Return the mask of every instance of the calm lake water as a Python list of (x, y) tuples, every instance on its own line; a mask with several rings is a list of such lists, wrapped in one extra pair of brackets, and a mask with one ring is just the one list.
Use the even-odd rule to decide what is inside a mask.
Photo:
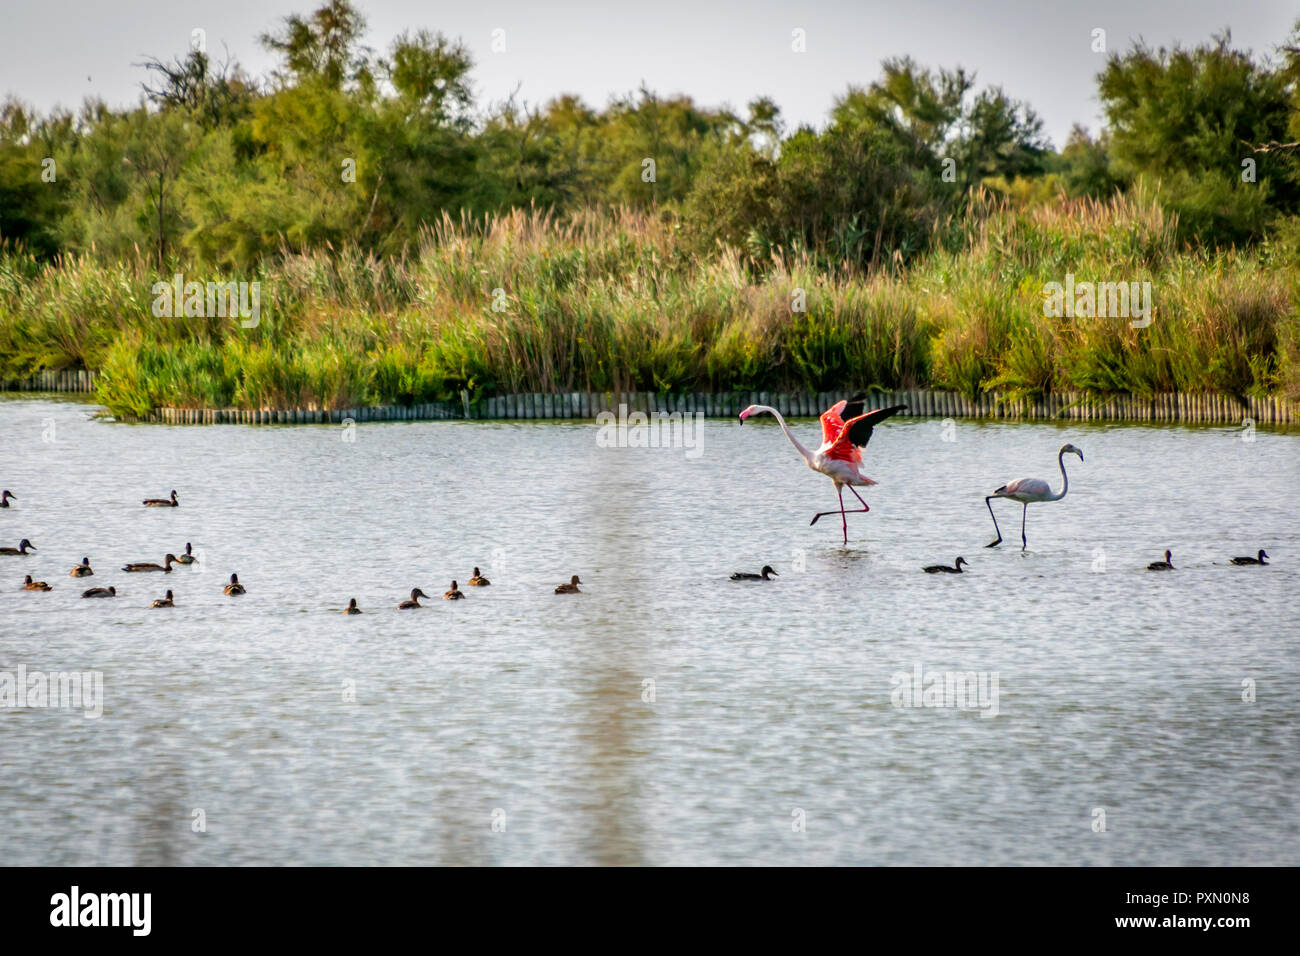
[[(0, 397), (0, 485), (20, 496), (0, 517), (0, 546), (31, 538), (36, 555), (0, 558), (0, 671), (102, 671), (103, 716), (52, 707), (0, 708), (0, 806), (7, 864), (1294, 864), (1300, 861), (1300, 652), (1300, 434), (1215, 428), (957, 423), (898, 419), (878, 428), (867, 451), (870, 515), (850, 515), (847, 548), (836, 516), (809, 527), (811, 515), (836, 504), (830, 482), (805, 468), (771, 420), (705, 423), (700, 449), (601, 447), (594, 424), (419, 423), (341, 427), (127, 426), (96, 420), (88, 403)], [(995, 503), (1007, 543), (995, 550), (983, 495), (1012, 477), (1039, 476), (1059, 485), (1055, 450), (1067, 440), (1080, 446), (1064, 501), (1029, 506), (1029, 552), (1019, 552), (1019, 505)], [(915, 673), (975, 672), (989, 694), (982, 707), (895, 707)], [(124, 574), (119, 566), (181, 552), (189, 540), (200, 562), (167, 575)], [(477, 564), (494, 583), (454, 603), (438, 599), (454, 577), (464, 584)], [(769, 564), (781, 575), (772, 583), (732, 584), (728, 574)], [(1266, 548), (1276, 561), (1268, 568), (1229, 567), (1227, 559)], [(961, 554), (971, 565), (960, 577), (920, 572)], [(435, 597), (423, 611), (394, 608), (416, 585)], [(176, 488), (182, 507), (144, 510), (139, 501)], [(80, 600), (84, 587), (117, 585), (117, 600)], [(552, 587), (577, 573), (585, 594), (556, 597)], [(54, 585), (48, 594), (19, 590), (25, 572)], [(248, 588), (241, 599), (220, 592), (232, 570)], [(73, 580), (66, 572), (85, 555), (97, 575)], [(1145, 572), (1169, 547), (1177, 572)], [(177, 607), (147, 609), (169, 587)], [(354, 595), (365, 614), (338, 613)], [(794, 425), (814, 445), (815, 422)]]

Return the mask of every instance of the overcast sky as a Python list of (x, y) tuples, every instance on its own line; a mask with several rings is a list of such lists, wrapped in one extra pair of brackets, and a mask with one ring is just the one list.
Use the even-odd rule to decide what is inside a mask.
[[(775, 98), (788, 125), (823, 124), (834, 97), (850, 83), (865, 84), (878, 76), (881, 59), (908, 53), (926, 66), (963, 66), (976, 72), (978, 85), (997, 84), (1034, 107), (1058, 147), (1074, 122), (1100, 127), (1094, 79), (1105, 58), (1091, 50), (1093, 28), (1103, 28), (1109, 50), (1126, 49), (1140, 36), (1152, 45), (1199, 42), (1227, 26), (1237, 46), (1272, 55), (1300, 15), (1300, 5), (1282, 0), (1099, 0), (1058, 4), (1052, 0), (896, 0), (812, 0), (805, 2), (678, 0), (477, 0), (449, 2), (367, 0), (358, 4), (368, 23), (367, 45), (382, 50), (403, 28), (428, 28), (464, 39), (475, 57), (473, 77), (480, 102), (505, 98), (516, 86), (531, 105), (570, 91), (596, 107), (644, 82), (660, 94), (687, 93), (703, 105), (741, 108), (758, 94)], [(186, 53), (194, 27), (205, 29), (210, 53), (220, 54), (223, 42), (246, 70), (261, 75), (274, 63), (255, 39), (290, 12), (307, 13), (317, 5), (313, 0), (44, 0), (33, 2), (0, 1), (0, 95), (12, 94), (41, 108), (78, 105), (89, 94), (119, 106), (137, 101), (143, 71), (133, 65), (147, 55), (168, 59)], [(792, 30), (806, 31), (806, 53), (792, 52)], [(492, 52), (493, 30), (505, 30), (505, 52)]]

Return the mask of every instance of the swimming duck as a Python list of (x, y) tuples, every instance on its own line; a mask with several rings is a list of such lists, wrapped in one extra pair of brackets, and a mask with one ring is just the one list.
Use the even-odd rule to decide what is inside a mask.
[(187, 565), (195, 563), (197, 559), (193, 556), (191, 543), (187, 542), (185, 548), (185, 552), (176, 558), (176, 562), (180, 564)]
[(566, 584), (562, 584), (556, 587), (554, 593), (559, 594), (581, 593), (578, 585), (581, 583), (578, 575), (571, 576), (571, 581)]
[(107, 598), (116, 596), (116, 590), (113, 585), (107, 588), (101, 587), (90, 588), (82, 593), (82, 598)]
[(172, 590), (168, 589), (164, 598), (158, 599), (151, 603), (150, 608), (167, 608), (174, 607), (173, 594)]
[(16, 501), (16, 496), (12, 495), (11, 491), (7, 490), (0, 491), (0, 508), (9, 508), (9, 499), (14, 498)]
[(152, 498), (143, 500), (144, 507), (178, 507), (177, 494), (175, 490), (171, 490), (169, 498), (163, 499)]
[(37, 550), (28, 539), (24, 538), (20, 543), (18, 548), (0, 548), (0, 555), (19, 555), (24, 556), (28, 554), (29, 550), (33, 551)]
[(736, 581), (770, 580), (772, 576), (777, 576), (777, 572), (769, 566), (765, 565), (758, 574), (743, 572), (736, 572), (731, 575), (730, 580)]
[(451, 600), (462, 599), (466, 596), (459, 589), (457, 581), (452, 580), (450, 589), (444, 593), (443, 598), (445, 600)]
[(176, 560), (175, 555), (169, 553), (165, 556), (164, 565), (146, 562), (133, 563), (123, 566), (122, 570), (126, 572), (153, 572), (158, 571), (169, 573), (172, 571), (172, 565)]
[(230, 595), (244, 595), (246, 592), (244, 586), (238, 581), (237, 574), (232, 573), (228, 584), (223, 587), (223, 594)]
[(94, 573), (90, 566), (88, 557), (83, 557), (83, 561), (69, 572), (70, 576), (77, 577), (93, 576)]
[(48, 591), (52, 590), (51, 586), (42, 581), (34, 581), (30, 575), (26, 575), (24, 581), (24, 590), (35, 591)]
[(955, 562), (954, 566), (940, 565), (927, 566), (922, 569), (928, 574), (942, 573), (962, 573), (962, 565), (970, 566), (963, 557), (958, 557)]
[(1147, 570), (1157, 571), (1168, 570), (1173, 570), (1171, 551), (1165, 550), (1165, 560), (1150, 563), (1147, 567)]
[(468, 580), (467, 585), (476, 587), (489, 586), (491, 582), (482, 576), (478, 567), (474, 567), (473, 572), (473, 576)]
[(1256, 557), (1235, 557), (1231, 559), (1230, 563), (1234, 565), (1268, 565), (1266, 550), (1260, 549)]
[(424, 593), (421, 589), (416, 588), (411, 591), (411, 595), (410, 599), (399, 604), (397, 608), (402, 609), (419, 608), (423, 606), (418, 603), (421, 597), (429, 599), (428, 595)]
[(350, 615), (363, 613), (357, 605), (357, 601), (355, 598), (351, 598), (347, 607), (342, 613)]

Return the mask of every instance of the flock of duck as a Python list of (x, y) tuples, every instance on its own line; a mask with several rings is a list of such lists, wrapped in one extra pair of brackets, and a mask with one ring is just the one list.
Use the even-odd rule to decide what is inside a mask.
[[(162, 564), (150, 562), (137, 562), (125, 564), (120, 570), (129, 573), (145, 573), (152, 572), (171, 573), (174, 565), (191, 565), (197, 562), (192, 550), (192, 544), (187, 541), (183, 554), (166, 553)], [(23, 538), (17, 547), (0, 547), (0, 556), (27, 556), (37, 549), (28, 538)], [(84, 599), (115, 598), (118, 594), (115, 586), (89, 588), (80, 595)], [(168, 498), (147, 498), (141, 503), (146, 507), (179, 507), (177, 492), (172, 490)], [(430, 596), (417, 587), (410, 592), (410, 597), (397, 605), (398, 609), (421, 608), (420, 597), (429, 600)], [(231, 574), (229, 580), (223, 587), (223, 594), (230, 596), (244, 595), (246, 591), (236, 572)], [(81, 578), (95, 575), (88, 556), (84, 558), (68, 572), (70, 577)], [(579, 576), (574, 574), (569, 581), (554, 587), (554, 594), (581, 594)], [(29, 574), (24, 577), (23, 590), (45, 592), (54, 590), (46, 581), (37, 581)], [(149, 608), (169, 608), (175, 606), (174, 592), (169, 588), (163, 597), (153, 601)], [(472, 587), (485, 587), (491, 584), (477, 566), (466, 584)], [(453, 580), (450, 587), (443, 595), (444, 600), (464, 599), (466, 595), (460, 589), (457, 581)], [(10, 508), (9, 501), (18, 499), (10, 490), (2, 490), (0, 494), (0, 508)], [(362, 613), (355, 598), (351, 598), (343, 613), (353, 615)]]
[[(952, 566), (941, 564), (925, 566), (921, 569), (928, 574), (963, 574), (963, 566), (970, 566), (964, 557), (958, 556)], [(764, 566), (759, 573), (736, 572), (731, 575), (732, 581), (746, 581), (769, 580), (778, 573), (769, 566)], [(1260, 549), (1255, 557), (1241, 556), (1231, 558), (1229, 563), (1238, 566), (1268, 566), (1268, 554), (1264, 549)], [(1171, 551), (1165, 550), (1164, 560), (1150, 563), (1147, 567), (1147, 571), (1159, 571), (1174, 570)]]

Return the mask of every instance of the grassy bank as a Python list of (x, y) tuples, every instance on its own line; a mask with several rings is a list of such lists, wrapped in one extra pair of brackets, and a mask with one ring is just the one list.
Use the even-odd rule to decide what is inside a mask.
[[(795, 254), (755, 271), (731, 250), (703, 258), (689, 255), (670, 222), (635, 213), (587, 213), (561, 221), (522, 211), (483, 223), (443, 221), (402, 257), (378, 259), (347, 249), (309, 255), (284, 255), (246, 275), (221, 275), (179, 263), (161, 275), (142, 262), (103, 264), (90, 257), (43, 264), (18, 253), (0, 254), (0, 377), (20, 377), (48, 368), (91, 368), (100, 372), (99, 399), (115, 413), (144, 415), (156, 407), (335, 408), (424, 402), (516, 392), (803, 390), (818, 392), (848, 387), (948, 389), (972, 396), (988, 388), (1035, 397), (1057, 391), (1145, 395), (1175, 391), (1300, 398), (1300, 269), (1277, 251), (1211, 253), (1179, 248), (1174, 225), (1155, 205), (1119, 199), (1104, 204), (1084, 200), (1028, 209), (986, 208), (939, 236), (932, 251), (907, 271), (872, 275), (815, 273)], [(260, 324), (248, 329), (229, 318), (155, 318), (151, 286), (178, 271), (191, 280), (259, 281), (262, 288)], [(1042, 286), (1069, 273), (1084, 281), (1152, 282), (1153, 322), (1137, 330), (1124, 318), (1044, 317)], [(795, 289), (806, 293), (806, 312), (790, 309)]]

